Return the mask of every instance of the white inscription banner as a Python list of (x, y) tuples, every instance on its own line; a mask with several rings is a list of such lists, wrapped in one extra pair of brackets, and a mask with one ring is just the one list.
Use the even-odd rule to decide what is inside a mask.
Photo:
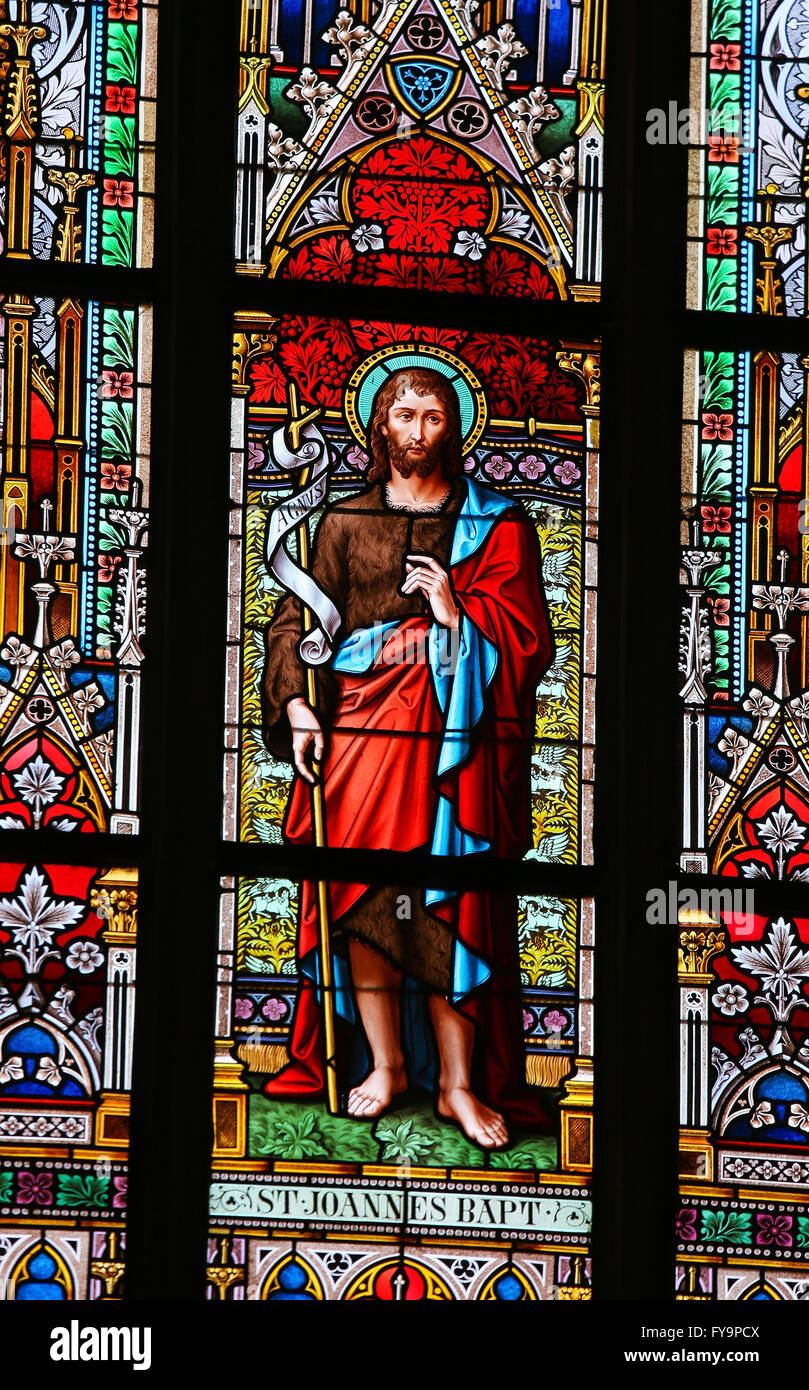
[(407, 1189), (350, 1184), (324, 1186), (257, 1180), (251, 1182), (213, 1181), (211, 1189), (210, 1217), (235, 1222), (328, 1226), (405, 1226), (410, 1230), (454, 1230), (496, 1233), (502, 1231), (535, 1238), (555, 1235), (586, 1236), (590, 1230), (591, 1204), (586, 1198), (545, 1194), (517, 1188), (493, 1191), (455, 1186), (438, 1191), (413, 1185)]

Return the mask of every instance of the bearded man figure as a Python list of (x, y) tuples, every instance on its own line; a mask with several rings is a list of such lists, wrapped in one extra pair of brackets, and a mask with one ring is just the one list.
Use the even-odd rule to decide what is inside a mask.
[[(337, 648), (329, 668), (321, 668), (318, 711), (306, 703), (306, 671), (297, 649), (303, 628), (300, 603), (290, 594), (280, 604), (268, 629), (264, 695), (265, 740), (273, 753), (294, 763), (296, 773), (283, 830), (288, 843), (312, 844), (311, 759), (321, 764), (328, 847), (516, 858), (530, 845), (530, 755), (537, 683), (552, 658), (552, 640), (542, 588), (537, 535), (521, 505), (463, 476), (461, 416), (457, 391), (441, 371), (410, 366), (391, 375), (376, 394), (370, 419), (368, 488), (324, 511), (315, 539), (311, 573), (342, 616)], [(537, 1091), (524, 1082), (515, 897), (501, 890), (457, 892), (333, 882), (329, 884), (337, 1013), (345, 1021), (337, 1058), (350, 1116), (375, 1118), (412, 1085), (433, 1089), (437, 1112), (486, 1149), (507, 1144), (509, 1120), (545, 1132), (551, 1127)], [(298, 947), (302, 984), (292, 1029), (291, 1061), (265, 1088), (273, 1097), (310, 1097), (325, 1090), (323, 1030), (317, 987), (317, 913), (315, 884), (303, 883)]]

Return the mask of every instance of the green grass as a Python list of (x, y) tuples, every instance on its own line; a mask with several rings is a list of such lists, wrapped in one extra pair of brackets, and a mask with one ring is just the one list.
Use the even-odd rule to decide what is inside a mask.
[(322, 1102), (272, 1100), (257, 1090), (250, 1098), (249, 1135), (249, 1157), (283, 1161), (383, 1163), (397, 1168), (408, 1162), (415, 1167), (520, 1169), (554, 1171), (557, 1161), (557, 1142), (555, 1136), (515, 1132), (511, 1147), (488, 1154), (467, 1139), (458, 1127), (435, 1116), (430, 1099), (415, 1100), (410, 1095), (374, 1121), (354, 1120), (342, 1115), (332, 1116)]

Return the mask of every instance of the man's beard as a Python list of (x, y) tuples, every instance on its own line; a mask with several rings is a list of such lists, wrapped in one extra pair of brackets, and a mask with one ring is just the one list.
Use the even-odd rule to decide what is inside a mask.
[(406, 479), (415, 473), (418, 477), (426, 477), (430, 475), (442, 464), (443, 452), (441, 442), (424, 446), (424, 453), (412, 458), (407, 458), (408, 450), (400, 447), (394, 440), (388, 439), (388, 453), (391, 466), (401, 476)]

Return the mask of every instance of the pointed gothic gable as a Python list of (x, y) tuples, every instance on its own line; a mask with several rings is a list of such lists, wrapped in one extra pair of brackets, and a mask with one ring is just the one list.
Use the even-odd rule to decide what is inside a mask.
[[(320, 36), (331, 55), (331, 66), (285, 68), (283, 53), (245, 56), (239, 132), (240, 178), (237, 248), (242, 272), (275, 277), (545, 299), (589, 296), (576, 281), (597, 279), (595, 268), (577, 256), (577, 222), (583, 222), (582, 185), (589, 181), (598, 203), (600, 156), (600, 99), (576, 79), (580, 34), (570, 40), (569, 65), (560, 86), (551, 88), (516, 80), (524, 59), (539, 67), (512, 22), (494, 19), (487, 33), (477, 30), (470, 5), (442, 0), (388, 0), (364, 23), (347, 9), (339, 9)], [(586, 167), (573, 141), (587, 130), (589, 138)]]

